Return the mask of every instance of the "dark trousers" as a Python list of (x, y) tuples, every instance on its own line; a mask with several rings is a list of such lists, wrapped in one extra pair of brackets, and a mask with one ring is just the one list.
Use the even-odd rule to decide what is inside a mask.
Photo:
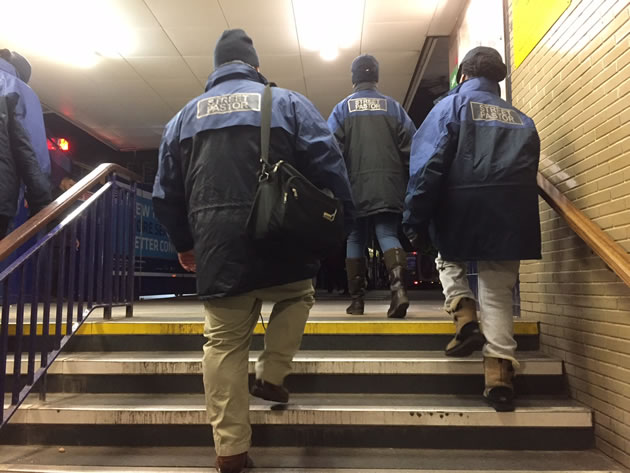
[(12, 217), (4, 216), (5, 215), (0, 215), (0, 239), (4, 238), (6, 235), (7, 231), (12, 219)]

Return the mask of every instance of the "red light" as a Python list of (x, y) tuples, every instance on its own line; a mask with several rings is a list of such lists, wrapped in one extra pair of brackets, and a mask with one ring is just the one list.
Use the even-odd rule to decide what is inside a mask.
[(416, 256), (417, 254), (418, 253), (414, 251), (413, 253), (412, 251), (412, 255)]
[(413, 283), (414, 285), (418, 285), (419, 283), (419, 281), (414, 281)]
[(66, 151), (70, 150), (69, 149), (69, 142), (64, 138), (60, 138), (57, 140), (57, 144), (61, 150)]

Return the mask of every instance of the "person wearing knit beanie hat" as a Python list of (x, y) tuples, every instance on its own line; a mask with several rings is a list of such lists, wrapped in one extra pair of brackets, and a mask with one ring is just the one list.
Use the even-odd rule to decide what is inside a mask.
[(214, 67), (216, 68), (226, 63), (233, 61), (241, 61), (255, 68), (259, 68), (259, 61), (257, 53), (253, 45), (252, 39), (248, 36), (244, 30), (240, 29), (230, 29), (223, 32), (216, 44), (214, 54)]
[(459, 67), (456, 77), (458, 84), (463, 76), (470, 77), (485, 77), (496, 82), (502, 81), (507, 76), (507, 68), (502, 59), (501, 55), (494, 48), (479, 46), (471, 50), (466, 54)]
[(378, 82), (379, 78), (379, 64), (375, 57), (368, 54), (363, 54), (354, 59), (351, 67), (352, 77), (352, 83), (356, 85), (362, 82)]

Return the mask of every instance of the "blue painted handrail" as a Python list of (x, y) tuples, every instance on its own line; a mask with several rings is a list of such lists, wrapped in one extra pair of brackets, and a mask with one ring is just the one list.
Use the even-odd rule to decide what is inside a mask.
[[(40, 239), (27, 251), (0, 274), (0, 293), (2, 297), (2, 312), (0, 322), (0, 393), (11, 392), (10, 404), (0, 404), (0, 427), (4, 426), (38, 382), (41, 396), (45, 398), (46, 386), (45, 379), (46, 371), (67, 343), (94, 309), (103, 308), (104, 318), (110, 319), (113, 306), (126, 306), (126, 317), (133, 317), (135, 245), (135, 216), (136, 188), (135, 175), (113, 164), (100, 166), (71, 189), (23, 226), (34, 225), (51, 227), (60, 214), (59, 206), (67, 209), (87, 191), (102, 186)], [(0, 242), (0, 253), (16, 248), (33, 234), (33, 228), (21, 228)], [(7, 374), (7, 363), (9, 356), (13, 356), (13, 371)], [(120, 182), (120, 173), (127, 179), (128, 183)], [(98, 184), (107, 176), (108, 182)], [(26, 370), (21, 371), (26, 360)], [(27, 312), (27, 301), (31, 305)]]

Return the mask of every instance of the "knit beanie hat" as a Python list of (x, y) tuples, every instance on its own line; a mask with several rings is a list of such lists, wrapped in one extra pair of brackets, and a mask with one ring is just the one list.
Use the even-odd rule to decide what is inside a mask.
[(15, 52), (10, 51), (7, 49), (0, 49), (0, 57), (8, 62), (15, 68), (17, 77), (27, 84), (30, 79), (31, 75), (31, 66), (29, 62), (24, 57), (19, 54)]
[(354, 59), (351, 67), (352, 77), (352, 83), (357, 84), (361, 82), (378, 82), (379, 78), (379, 64), (375, 57), (367, 54), (363, 54)]
[(462, 75), (464, 74), (470, 77), (485, 77), (494, 81), (499, 82), (506, 78), (507, 68), (503, 61), (499, 52), (492, 48), (480, 46), (472, 49), (466, 54), (459, 67), (457, 75), (457, 82), (459, 82)]
[(231, 29), (223, 32), (216, 44), (214, 54), (214, 68), (231, 61), (239, 60), (255, 67), (259, 67), (259, 60), (251, 38), (241, 29)]

